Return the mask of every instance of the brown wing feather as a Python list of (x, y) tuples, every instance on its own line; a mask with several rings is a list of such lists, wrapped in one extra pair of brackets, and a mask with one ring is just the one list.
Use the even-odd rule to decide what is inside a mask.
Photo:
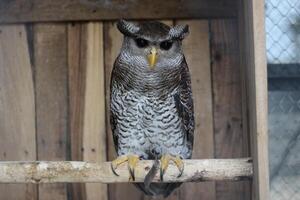
[[(113, 138), (114, 144), (116, 151), (117, 153), (118, 151), (118, 135), (116, 131), (117, 122), (117, 118), (113, 113), (111, 109), (110, 110), (110, 122)], [(114, 87), (114, 80), (116, 72), (117, 67), (115, 66), (119, 63), (117, 63), (118, 58), (117, 58), (114, 63), (113, 69), (111, 74), (110, 87), (110, 92), (112, 92), (112, 88)], [(112, 103), (112, 97), (111, 99), (112, 94), (110, 94), (110, 103)]]
[(193, 148), (194, 132), (194, 115), (193, 102), (191, 86), (191, 81), (189, 72), (187, 64), (185, 60), (185, 58), (182, 63), (181, 81), (179, 89), (177, 94), (174, 96), (176, 104), (177, 109), (179, 114), (182, 119), (186, 133), (187, 140), (190, 146), (190, 148)]

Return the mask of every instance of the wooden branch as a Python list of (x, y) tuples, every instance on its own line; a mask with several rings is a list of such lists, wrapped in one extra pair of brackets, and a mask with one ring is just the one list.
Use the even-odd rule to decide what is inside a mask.
[(127, 1), (120, 1), (87, 0), (34, 0), (24, 0), (16, 1), (0, 0), (0, 23), (40, 22), (57, 21), (70, 21), (93, 20), (108, 20), (124, 18), (137, 19), (162, 19), (185, 18), (225, 18), (237, 16), (237, 1), (219, 0), (187, 0), (183, 1), (165, 0), (147, 0), (139, 1), (135, 0)]
[[(7, 161), (9, 162), (0, 162), (0, 183), (37, 183), (80, 182), (98, 182), (105, 183), (130, 182), (129, 177), (128, 169), (126, 164), (121, 165), (116, 171), (121, 175), (117, 176), (111, 171), (110, 162), (96, 163), (70, 161), (51, 162), (47, 161), (18, 162)], [(244, 158), (240, 159), (214, 159), (192, 160), (184, 160), (185, 167), (183, 175), (178, 179), (178, 169), (171, 163), (164, 177), (164, 182), (190, 182), (222, 180), (239, 181), (237, 180), (251, 179), (253, 173), (252, 168), (252, 160), (249, 158)], [(135, 172), (135, 182), (143, 182), (146, 174), (148, 173), (153, 163), (151, 160), (144, 160), (139, 162)], [(152, 182), (159, 182), (159, 174), (157, 174)]]

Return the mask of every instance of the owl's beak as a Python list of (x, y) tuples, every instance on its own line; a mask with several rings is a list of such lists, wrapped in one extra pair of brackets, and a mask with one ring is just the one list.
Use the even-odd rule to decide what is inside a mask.
[(154, 47), (152, 47), (148, 56), (148, 60), (150, 68), (150, 69), (154, 69), (155, 67), (155, 65), (157, 61), (157, 49)]

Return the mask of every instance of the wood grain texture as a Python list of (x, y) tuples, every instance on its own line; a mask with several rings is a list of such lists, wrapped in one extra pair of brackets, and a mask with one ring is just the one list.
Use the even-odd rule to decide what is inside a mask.
[[(84, 29), (86, 29), (86, 60), (85, 58), (86, 74), (85, 91), (84, 110), (83, 137), (83, 160), (86, 161), (101, 162), (106, 161), (106, 133), (105, 98), (105, 76), (104, 69), (103, 38), (103, 24), (99, 22), (89, 23), (84, 25)], [(107, 200), (107, 185), (97, 184), (86, 184), (86, 200), (95, 200), (99, 199), (103, 200)]]
[(249, 118), (249, 130), (251, 141), (251, 154), (253, 158), (254, 172), (254, 176), (252, 184), (252, 199), (259, 200), (269, 199), (269, 178), (268, 145), (268, 120), (267, 113), (268, 115), (267, 84), (267, 71), (265, 29), (265, 13), (264, 1), (254, 0), (248, 1), (239, 1), (239, 20), (240, 26), (241, 52), (242, 60), (241, 64), (245, 67), (243, 71), (246, 80), (247, 102), (247, 107)]
[[(36, 160), (36, 141), (35, 135), (36, 131), (35, 126), (35, 107), (33, 81), (32, 70), (29, 55), (27, 39), (24, 25), (10, 25), (6, 26), (0, 26), (0, 114), (0, 160), (4, 161), (7, 160)], [(37, 199), (37, 187), (29, 184), (24, 185), (0, 185), (0, 199), (19, 200), (33, 200)]]
[(163, 1), (157, 0), (145, 0), (142, 2), (135, 1), (112, 0), (107, 1), (95, 0), (79, 0), (75, 1), (71, 0), (66, 0), (62, 1), (58, 0), (29, 0), (10, 1), (4, 0), (0, 2), (0, 23), (25, 22), (68, 21), (93, 20), (101, 20), (125, 18), (136, 19), (152, 19), (175, 18), (201, 18), (232, 17), (237, 15), (237, 1), (215, 0), (205, 1), (207, 0), (187, 0), (183, 2), (179, 0), (167, 0)]
[[(38, 160), (67, 160), (68, 120), (68, 89), (67, 46), (67, 28), (65, 24), (38, 24), (34, 26), (34, 54), (35, 76), (36, 104), (37, 140), (38, 156)], [(63, 200), (67, 199), (67, 190), (65, 184), (53, 184), (49, 185), (39, 185), (39, 199), (48, 200), (49, 199)]]
[[(75, 182), (96, 183), (94, 182), (107, 183), (113, 183), (122, 182), (126, 183), (130, 182), (143, 182), (147, 173), (153, 164), (153, 160), (141, 160), (136, 167), (136, 178), (134, 181), (129, 178), (128, 166), (125, 164), (120, 165), (117, 171), (120, 173), (118, 177), (111, 169), (111, 162), (103, 162), (99, 163), (72, 161), (26, 161), (18, 162), (14, 161), (0, 162), (0, 183), (26, 183), (28, 182), (37, 184), (46, 183)], [(219, 181), (224, 180), (237, 181), (243, 179), (250, 179), (252, 175), (252, 162), (251, 158), (243, 158), (239, 159), (213, 159), (183, 160), (186, 171), (178, 178), (178, 168), (173, 164), (169, 166), (164, 179), (165, 182), (192, 182), (217, 180)], [(161, 182), (160, 173), (156, 172), (153, 182)]]
[[(194, 103), (195, 127), (195, 133), (193, 154), (193, 158), (195, 159), (214, 158), (214, 144), (213, 121), (212, 98), (211, 71), (209, 41), (209, 28), (208, 21), (204, 20), (188, 20), (182, 21), (177, 21), (178, 24), (188, 24), (191, 32), (183, 42), (184, 51), (190, 71), (192, 80), (192, 88)], [(215, 182), (207, 182), (205, 183), (186, 183), (180, 189), (180, 199), (193, 199), (196, 195), (198, 199), (215, 200)]]
[[(106, 137), (105, 94), (105, 80), (103, 50), (103, 27), (102, 23), (77, 23), (68, 26), (68, 35), (69, 47), (68, 51), (69, 61), (70, 111), (71, 133), (72, 159), (97, 162), (101, 162), (106, 160)], [(107, 199), (107, 186), (100, 184), (92, 184), (78, 185), (72, 186), (72, 198), (75, 199)]]
[[(72, 24), (68, 24), (68, 74), (69, 96), (69, 126), (70, 136), (71, 156), (71, 160), (76, 161), (83, 161), (83, 128), (85, 91), (86, 70), (85, 63), (84, 59), (86, 58), (86, 41), (86, 31), (84, 31), (82, 27), (82, 23), (76, 23)], [(74, 183), (69, 187), (70, 195), (71, 200), (81, 200), (86, 199), (86, 195), (85, 184), (80, 184)]]
[[(237, 20), (211, 20), (211, 41), (212, 63), (213, 88), (214, 128), (215, 134), (214, 138), (215, 144), (215, 158), (236, 158), (249, 155), (244, 150), (245, 141), (249, 142), (247, 134), (243, 132), (242, 105), (242, 98), (241, 93), (242, 83), (240, 77), (240, 63), (238, 55), (239, 51)], [(228, 200), (249, 199), (250, 193), (250, 182), (232, 183), (224, 183), (220, 182), (216, 184), (216, 199)]]

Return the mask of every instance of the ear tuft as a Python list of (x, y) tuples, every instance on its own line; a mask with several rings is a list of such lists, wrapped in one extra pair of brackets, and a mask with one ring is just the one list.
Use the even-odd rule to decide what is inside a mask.
[(122, 19), (118, 21), (117, 26), (120, 32), (124, 34), (124, 35), (131, 36), (136, 34), (140, 29), (138, 25), (134, 23), (126, 21), (127, 20)]
[(178, 39), (183, 40), (189, 33), (189, 26), (187, 25), (178, 25), (174, 26), (174, 27), (170, 29), (169, 33), (170, 37), (174, 39)]

